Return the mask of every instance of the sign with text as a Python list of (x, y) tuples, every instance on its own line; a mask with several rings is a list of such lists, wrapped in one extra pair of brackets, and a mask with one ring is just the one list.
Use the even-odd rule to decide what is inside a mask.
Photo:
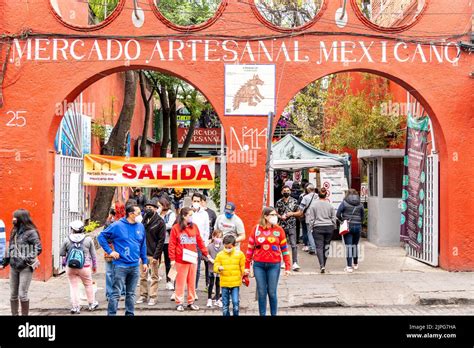
[[(221, 128), (194, 128), (193, 135), (191, 140), (191, 144), (203, 144), (201, 145), (209, 144), (207, 145), (216, 144), (221, 144)], [(179, 144), (183, 144), (189, 131), (189, 128), (178, 128), (178, 134)]]
[(266, 116), (270, 112), (275, 112), (275, 65), (270, 64), (266, 65), (225, 65), (225, 115), (235, 115)]
[(342, 202), (344, 198), (344, 190), (347, 189), (347, 181), (344, 174), (344, 167), (336, 167), (320, 168), (320, 179), (321, 187), (325, 187), (328, 192), (327, 198), (330, 202), (333, 207), (337, 210), (339, 206)]
[(421, 252), (423, 245), (423, 220), (425, 204), (424, 202), (426, 189), (426, 169), (427, 143), (429, 127), (429, 118), (427, 117), (416, 119), (410, 114), (408, 115), (407, 138), (404, 162), (403, 183), (401, 209), (401, 222), (400, 239), (408, 244), (417, 251)]
[(215, 168), (215, 157), (179, 158), (167, 159), (169, 158), (123, 157), (96, 155), (86, 155), (84, 158), (84, 185), (95, 186), (113, 186), (148, 187), (175, 188), (197, 188), (210, 189), (214, 188)]

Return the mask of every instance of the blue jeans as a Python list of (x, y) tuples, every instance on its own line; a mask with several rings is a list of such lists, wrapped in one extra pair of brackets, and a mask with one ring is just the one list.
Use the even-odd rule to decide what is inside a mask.
[(358, 245), (360, 240), (361, 232), (361, 224), (355, 224), (353, 225), (349, 224), (349, 233), (343, 236), (346, 249), (347, 266), (352, 268), (353, 263), (358, 265), (358, 256), (359, 258)]
[(239, 287), (235, 287), (233, 288), (222, 288), (222, 295), (223, 311), (223, 315), (226, 316), (230, 316), (230, 300), (232, 300), (233, 310), (233, 315), (238, 317), (239, 313)]
[(308, 246), (308, 235), (307, 224), (303, 221), (301, 222), (302, 230), (302, 236), (303, 244), (306, 246)]
[[(114, 267), (113, 262), (105, 262), (105, 267), (106, 287), (106, 297), (107, 301), (112, 297), (113, 287), (114, 271)], [(125, 297), (125, 288), (120, 295)]]
[(140, 275), (139, 266), (123, 267), (114, 265), (113, 289), (111, 297), (108, 304), (108, 315), (112, 316), (116, 315), (121, 293), (125, 290), (126, 295), (125, 302), (125, 316), (134, 316), (135, 295), (136, 289)]
[(276, 263), (254, 262), (254, 274), (256, 279), (257, 285), (257, 290), (259, 310), (259, 314), (262, 316), (266, 316), (267, 295), (269, 299), (271, 315), (273, 316), (277, 315), (277, 289), (280, 272), (280, 262)]
[(312, 232), (312, 227), (311, 227), (307, 225), (307, 234), (309, 250), (310, 252), (314, 252), (316, 251), (316, 247), (314, 238)]

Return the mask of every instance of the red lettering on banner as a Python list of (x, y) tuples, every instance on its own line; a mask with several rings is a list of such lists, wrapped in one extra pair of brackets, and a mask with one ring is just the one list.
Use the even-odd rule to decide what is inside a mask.
[(209, 167), (206, 165), (202, 165), (204, 166), (201, 166), (200, 170), (196, 178), (196, 180), (201, 180), (203, 179), (208, 180), (212, 180), (212, 175), (211, 175)]
[(123, 177), (129, 179), (133, 179), (135, 178), (137, 174), (135, 170), (136, 169), (136, 165), (134, 164), (125, 164), (122, 169), (123, 171)]
[(152, 169), (150, 165), (149, 164), (145, 164), (140, 172), (138, 179), (142, 179), (146, 178), (150, 179), (154, 179), (154, 177)]
[(177, 165), (173, 165), (172, 168), (172, 180), (177, 180), (178, 178), (178, 170)]
[(157, 174), (156, 179), (167, 180), (171, 179), (169, 175), (163, 175), (163, 166), (161, 165), (157, 165)]
[[(196, 174), (196, 168), (190, 165), (182, 165), (181, 170), (181, 180), (189, 180), (194, 178)], [(189, 168), (190, 173), (188, 174), (186, 173)]]

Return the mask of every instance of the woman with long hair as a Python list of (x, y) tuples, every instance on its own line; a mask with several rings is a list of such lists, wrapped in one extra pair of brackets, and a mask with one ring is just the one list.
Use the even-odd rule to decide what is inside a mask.
[(19, 209), (14, 212), (12, 221), (14, 226), (12, 230), (9, 243), (8, 254), (4, 259), (1, 267), (4, 268), (10, 264), (10, 294), (11, 312), (13, 316), (19, 316), (19, 306), (21, 303), (21, 315), (26, 317), (29, 313), (29, 300), (28, 293), (34, 270), (40, 265), (37, 256), (41, 254), (42, 248), (40, 237), (37, 228), (32, 220), (29, 212), (24, 209)]
[(274, 207), (265, 207), (262, 212), (259, 223), (253, 230), (249, 236), (245, 270), (243, 274), (248, 275), (250, 272), (250, 265), (253, 260), (253, 267), (257, 285), (259, 312), (261, 316), (266, 316), (267, 298), (269, 299), (271, 315), (273, 316), (277, 315), (277, 289), (280, 272), (281, 259), (283, 258), (285, 265), (285, 274), (287, 277), (290, 273), (290, 260), (286, 237), (284, 230), (278, 224), (278, 215)]
[(192, 222), (193, 212), (192, 208), (184, 207), (179, 212), (177, 223), (172, 227), (170, 237), (168, 251), (171, 262), (171, 267), (175, 267), (177, 274), (176, 278), (175, 299), (177, 311), (184, 312), (184, 292), (185, 286), (187, 286), (188, 296), (187, 298), (188, 308), (192, 310), (199, 310), (198, 306), (194, 304), (196, 297), (195, 283), (196, 279), (198, 255), (198, 248), (207, 259), (208, 252), (205, 244), (201, 237), (198, 227)]

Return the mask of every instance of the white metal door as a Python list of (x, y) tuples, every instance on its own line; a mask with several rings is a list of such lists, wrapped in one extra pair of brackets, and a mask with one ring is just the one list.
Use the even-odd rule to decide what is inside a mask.
[(53, 220), (53, 267), (55, 276), (65, 271), (61, 264), (61, 259), (59, 255), (61, 245), (68, 236), (69, 232), (69, 223), (75, 220), (83, 220), (84, 208), (84, 189), (82, 185), (83, 171), (83, 158), (55, 155), (55, 173), (54, 184), (55, 190)]
[(432, 154), (427, 157), (426, 174), (426, 187), (424, 225), (423, 232), (423, 247), (421, 252), (418, 252), (406, 244), (407, 255), (415, 259), (433, 266), (438, 266), (439, 248), (439, 158), (438, 154)]

